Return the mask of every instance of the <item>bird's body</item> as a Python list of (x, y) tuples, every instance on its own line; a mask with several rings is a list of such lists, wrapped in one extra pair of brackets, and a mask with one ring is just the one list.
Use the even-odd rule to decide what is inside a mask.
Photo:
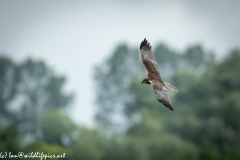
[(141, 58), (143, 63), (145, 67), (147, 72), (147, 76), (143, 79), (142, 83), (151, 84), (153, 90), (155, 94), (158, 101), (168, 108), (173, 111), (174, 109), (171, 104), (170, 100), (168, 96), (168, 92), (166, 87), (167, 87), (177, 92), (177, 88), (168, 83), (163, 81), (160, 75), (160, 71), (159, 66), (155, 59), (154, 55), (152, 52), (151, 47), (147, 40), (145, 39), (143, 40), (140, 46)]

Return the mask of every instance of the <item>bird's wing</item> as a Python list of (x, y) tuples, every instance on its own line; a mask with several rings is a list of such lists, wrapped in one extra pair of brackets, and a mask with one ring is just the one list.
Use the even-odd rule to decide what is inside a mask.
[(161, 103), (172, 111), (174, 111), (174, 110), (173, 106), (172, 106), (169, 98), (167, 89), (161, 82), (157, 80), (152, 80), (154, 81), (150, 81), (152, 87), (158, 101), (161, 102)]
[(141, 58), (146, 69), (148, 73), (158, 73), (160, 76), (160, 71), (159, 66), (155, 59), (154, 54), (152, 52), (150, 43), (145, 39), (141, 42), (140, 46)]

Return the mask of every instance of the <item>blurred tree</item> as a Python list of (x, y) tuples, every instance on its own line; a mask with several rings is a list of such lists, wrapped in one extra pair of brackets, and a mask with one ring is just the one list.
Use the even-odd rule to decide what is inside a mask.
[[(123, 56), (117, 52), (114, 53), (113, 58), (108, 60), (112, 65), (121, 64), (114, 61), (121, 60), (122, 66), (129, 73), (114, 71), (110, 64), (106, 70), (105, 75), (100, 72), (95, 72), (95, 74), (103, 75), (102, 78), (96, 79), (97, 84), (104, 82), (105, 86), (100, 84), (102, 88), (99, 93), (110, 99), (108, 102), (104, 99), (100, 99), (109, 106), (109, 110), (106, 109), (104, 104), (99, 104), (99, 110), (98, 114), (103, 116), (108, 123), (114, 121), (114, 117), (110, 117), (111, 113), (118, 111), (126, 117), (126, 123), (128, 127), (125, 138), (142, 138), (148, 140), (136, 146), (143, 146), (142, 152), (144, 159), (167, 159), (196, 159), (218, 159), (222, 157), (228, 158), (231, 149), (232, 157), (236, 158), (238, 155), (234, 150), (238, 147), (237, 143), (233, 143), (232, 140), (239, 141), (238, 135), (234, 140), (235, 131), (228, 126), (226, 122), (236, 127), (238, 122), (238, 118), (233, 118), (225, 114), (230, 112), (217, 110), (216, 109), (221, 104), (225, 110), (227, 104), (235, 103), (234, 97), (239, 97), (238, 90), (235, 94), (222, 95), (223, 90), (227, 91), (236, 89), (231, 84), (238, 85), (237, 70), (238, 65), (231, 62), (228, 64), (224, 60), (223, 64), (216, 64), (213, 53), (207, 52), (199, 45), (190, 47), (181, 55), (176, 52), (169, 49), (163, 45), (159, 45), (154, 51), (156, 59), (159, 62), (162, 75), (179, 88), (179, 93), (176, 94), (169, 91), (170, 97), (176, 109), (177, 115), (170, 112), (156, 100), (151, 88), (147, 85), (140, 85), (143, 70), (141, 67), (141, 62), (134, 57), (127, 51)], [(132, 74), (128, 74), (128, 82), (122, 88), (125, 76), (120, 76), (125, 74), (132, 73), (131, 66), (137, 66), (140, 68)], [(115, 99), (120, 93), (127, 97), (121, 98), (121, 111), (115, 103)], [(165, 146), (169, 145), (172, 142), (170, 151), (164, 150)], [(148, 148), (156, 143), (154, 147), (155, 151), (151, 152)], [(133, 58), (131, 65), (127, 65), (126, 60)], [(236, 63), (239, 62), (237, 53), (234, 53)], [(117, 84), (107, 78), (113, 79), (116, 78), (118, 82)], [(221, 87), (225, 85), (231, 87), (226, 90)], [(232, 82), (228, 81), (230, 76), (234, 76)], [(220, 72), (225, 69), (228, 76)], [(109, 95), (107, 87), (113, 89)], [(235, 109), (230, 115), (238, 113)], [(164, 143), (165, 139), (168, 139), (168, 143)], [(222, 84), (215, 83), (221, 80)], [(213, 148), (212, 154), (208, 151)], [(226, 116), (228, 121), (222, 119)], [(229, 73), (228, 68), (233, 68)], [(219, 73), (224, 78), (219, 78)], [(230, 147), (229, 143), (236, 147)], [(220, 104), (224, 99), (225, 103)], [(224, 97), (229, 97), (226, 101)], [(110, 86), (114, 84), (115, 88)], [(234, 65), (230, 67), (227, 65)], [(97, 69), (103, 68), (102, 66)]]
[(19, 151), (20, 150), (19, 137), (18, 133), (16, 129), (12, 127), (8, 127), (4, 128), (0, 127), (0, 152), (2, 152), (5, 156), (5, 152), (10, 152), (14, 154), (17, 154)]
[(3, 57), (0, 57), (0, 124), (4, 126), (9, 124), (10, 122), (9, 118), (10, 114), (7, 106), (12, 102), (15, 97), (17, 93), (17, 80), (18, 82), (16, 70), (15, 66), (11, 60)]
[(128, 89), (129, 84), (132, 80), (135, 75), (143, 68), (139, 62), (138, 63), (139, 57), (137, 50), (130, 50), (126, 45), (121, 45), (114, 51), (113, 55), (102, 64), (95, 67), (94, 77), (96, 81), (97, 94), (97, 98), (96, 103), (98, 105), (96, 117), (96, 122), (105, 127), (110, 127), (114, 128), (113, 121), (112, 122), (113, 116), (116, 120), (116, 114), (117, 116), (121, 115), (122, 105), (125, 100), (129, 98)]
[(236, 150), (240, 148), (240, 105), (239, 101), (240, 95), (240, 50), (233, 50), (227, 58), (221, 63), (217, 65), (212, 69), (214, 70), (209, 70), (206, 74), (208, 78), (200, 82), (201, 88), (197, 90), (195, 89), (197, 86), (193, 87), (192, 92), (195, 96), (201, 97), (201, 102), (199, 98), (196, 101), (196, 115), (203, 121), (204, 125), (201, 129), (204, 134), (201, 135), (203, 139), (215, 146), (219, 153), (223, 157), (230, 157), (230, 159), (240, 159), (240, 154)]
[(79, 130), (79, 134), (74, 142), (71, 146), (71, 148), (70, 148), (72, 153), (70, 158), (73, 159), (77, 159), (82, 160), (80, 159), (95, 160), (100, 160), (102, 159), (104, 154), (105, 154), (106, 147), (108, 143), (108, 139), (100, 132), (97, 130), (90, 130), (86, 128), (82, 128)]
[[(193, 116), (189, 116), (187, 110), (181, 115), (180, 111), (180, 118), (177, 119), (177, 123), (168, 123), (168, 130), (177, 134), (183, 138), (194, 143), (199, 146), (200, 159), (239, 159), (240, 157), (239, 151), (237, 151), (240, 147), (240, 120), (239, 116), (240, 112), (239, 104), (240, 90), (240, 69), (240, 51), (234, 49), (224, 61), (211, 67), (197, 80), (189, 79), (188, 86), (183, 86), (185, 89), (180, 90), (178, 94), (176, 94), (175, 103), (179, 105), (179, 107), (191, 108), (191, 112)], [(178, 81), (178, 79), (175, 75), (174, 81)]]
[(205, 51), (200, 45), (194, 45), (196, 46), (191, 46), (182, 54), (181, 61), (182, 63), (180, 64), (184, 66), (183, 67), (187, 69), (199, 73), (197, 74), (204, 73), (205, 70), (210, 67), (215, 63), (215, 57), (213, 53)]
[[(113, 160), (125, 159), (130, 160), (156, 160), (160, 159), (183, 160), (187, 159), (198, 160), (240, 160), (240, 101), (240, 50), (234, 50), (220, 63), (215, 63), (214, 56), (203, 50), (201, 46), (190, 47), (184, 54), (179, 54), (163, 45), (159, 45), (154, 52), (157, 60), (160, 64), (161, 70), (165, 77), (178, 87), (179, 91), (177, 94), (169, 91), (170, 97), (176, 112), (171, 112), (157, 101), (150, 86), (141, 84), (141, 79), (144, 73), (144, 69), (136, 50), (131, 50), (122, 44), (104, 64), (95, 68), (95, 78), (97, 86), (98, 110), (97, 119), (101, 125), (110, 130), (121, 127), (116, 122), (117, 115), (124, 116), (126, 131), (122, 134), (113, 134), (109, 137), (99, 128), (92, 129), (76, 126), (60, 109), (66, 107), (70, 102), (72, 96), (63, 94), (62, 88), (64, 82), (63, 78), (54, 75), (43, 63), (30, 61), (18, 65), (5, 58), (0, 58), (0, 101), (1, 105), (0, 124), (5, 128), (0, 128), (0, 151), (23, 151), (27, 153), (34, 151), (59, 154), (66, 153), (66, 159)], [(33, 133), (39, 137), (41, 141), (32, 142), (23, 148), (19, 147), (19, 140), (16, 127), (23, 133), (28, 133), (28, 129), (20, 130), (26, 123), (30, 126), (35, 124)], [(8, 128), (12, 124), (18, 124)], [(167, 70), (173, 73), (168, 74)], [(64, 98), (58, 101), (59, 97)]]
[(65, 94), (63, 90), (63, 86), (66, 78), (58, 76), (42, 62), (34, 61), (30, 59), (20, 64), (16, 64), (7, 58), (0, 58), (0, 104), (1, 102), (0, 109), (0, 121), (1, 125), (15, 125), (23, 135), (33, 137), (37, 135), (39, 125), (37, 121), (39, 115), (49, 109), (59, 108), (63, 108), (68, 106), (71, 101), (73, 96), (70, 94)]
[(54, 143), (63, 146), (70, 146), (76, 139), (76, 137), (79, 133), (79, 129), (80, 129), (69, 117), (65, 115), (59, 110), (48, 110), (39, 116), (38, 120), (39, 126), (39, 131), (40, 133), (39, 138), (49, 143)]
[(181, 55), (175, 51), (171, 50), (170, 48), (163, 44), (159, 44), (155, 50), (153, 50), (155, 57), (160, 66), (161, 75), (165, 77), (165, 79), (171, 77), (178, 68), (179, 66), (179, 60)]

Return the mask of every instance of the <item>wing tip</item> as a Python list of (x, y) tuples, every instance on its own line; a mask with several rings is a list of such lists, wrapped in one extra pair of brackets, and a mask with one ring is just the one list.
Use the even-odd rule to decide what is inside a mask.
[(166, 107), (170, 109), (172, 111), (174, 111), (174, 109), (171, 104), (170, 105), (166, 105)]
[(164, 103), (160, 100), (157, 100), (170, 110), (173, 111), (174, 111), (174, 109), (171, 104), (170, 102), (170, 104), (166, 104)]
[(145, 37), (144, 40), (141, 42), (140, 47), (141, 50), (144, 46), (146, 49), (151, 49), (151, 45), (150, 44), (146, 39)]

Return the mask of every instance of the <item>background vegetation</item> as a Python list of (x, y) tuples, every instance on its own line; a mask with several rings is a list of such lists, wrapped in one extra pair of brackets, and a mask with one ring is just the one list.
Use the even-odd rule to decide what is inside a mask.
[(0, 152), (7, 152), (18, 153), (19, 151), (27, 153), (35, 151), (56, 154), (66, 153), (66, 159), (73, 160), (163, 160), (229, 160), (240, 159), (240, 58), (240, 50), (232, 50), (222, 61), (216, 61), (213, 53), (206, 51), (201, 45), (192, 46), (181, 52), (176, 51), (163, 44), (159, 44), (154, 50), (156, 58), (160, 65), (161, 74), (164, 80), (170, 82), (177, 87), (180, 91), (176, 94), (169, 90), (171, 100), (175, 109), (173, 113), (157, 101), (150, 86), (141, 84), (141, 80), (145, 73), (144, 68), (140, 60), (137, 48), (131, 48), (126, 45), (119, 45), (111, 55), (103, 63), (96, 66), (94, 74), (95, 86), (97, 97), (95, 101), (97, 110), (96, 117), (97, 126), (93, 129), (76, 125), (66, 113), (73, 99), (73, 94), (66, 93), (63, 89), (66, 78), (58, 75), (43, 62), (29, 59), (19, 64), (14, 62), (10, 58), (0, 57)]

